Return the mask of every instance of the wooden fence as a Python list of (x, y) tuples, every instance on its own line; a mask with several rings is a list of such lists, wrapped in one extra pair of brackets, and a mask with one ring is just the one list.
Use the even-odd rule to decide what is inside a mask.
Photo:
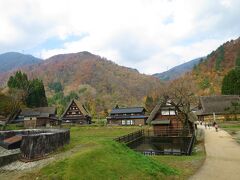
[(149, 130), (145, 130), (144, 135), (148, 137), (190, 137), (192, 136), (192, 132), (188, 129), (167, 129), (157, 130), (153, 130), (147, 129)]
[(139, 151), (139, 150), (137, 151), (147, 156), (162, 155), (181, 155), (186, 154), (181, 151), (176, 150), (172, 149), (169, 150), (161, 150), (163, 151), (157, 150), (145, 150)]
[(144, 130), (140, 130), (135, 132), (122, 136), (119, 137), (114, 139), (116, 141), (121, 143), (125, 143), (127, 144), (131, 142), (135, 141), (140, 138), (144, 136)]
[(191, 155), (194, 146), (195, 140), (195, 134), (188, 129), (182, 129), (168, 130), (170, 129), (164, 130), (154, 130), (147, 129), (143, 130), (140, 130), (114, 139), (115, 141), (129, 145), (133, 143), (136, 143), (140, 141), (137, 141), (142, 139), (140, 138), (150, 138), (151, 142), (154, 137), (155, 140), (159, 138), (159, 142), (166, 138), (178, 138), (183, 139), (184, 137), (183, 147), (180, 148), (180, 150), (172, 148), (161, 150), (137, 150), (137, 151), (142, 153), (145, 155), (167, 155), (165, 154), (180, 155), (184, 154), (187, 155)]

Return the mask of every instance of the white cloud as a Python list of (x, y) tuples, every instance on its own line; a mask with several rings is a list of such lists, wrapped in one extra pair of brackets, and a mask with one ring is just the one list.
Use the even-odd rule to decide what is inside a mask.
[(226, 40), (239, 36), (240, 26), (238, 22), (240, 2), (233, 0), (200, 0), (188, 0), (184, 1), (176, 0), (114, 0), (48, 0), (23, 0), (19, 1), (15, 0), (0, 0), (0, 20), (1, 24), (0, 33), (0, 52), (25, 50), (31, 52), (32, 49), (52, 37), (57, 37), (64, 40), (70, 35), (80, 35), (87, 32), (88, 36), (74, 41), (66, 42), (60, 47), (37, 49), (38, 52), (34, 52), (46, 58), (59, 53), (66, 53), (84, 51), (88, 51), (108, 58), (122, 65), (129, 66), (137, 69), (141, 72), (150, 74), (162, 71), (188, 60), (206, 55)]

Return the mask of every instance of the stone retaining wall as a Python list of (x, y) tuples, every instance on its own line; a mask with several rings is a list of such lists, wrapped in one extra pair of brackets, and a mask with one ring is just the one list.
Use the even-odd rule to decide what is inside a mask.
[(4, 148), (0, 147), (0, 167), (10, 163), (19, 159), (20, 155), (20, 149), (8, 150)]
[(51, 131), (51, 129), (27, 129), (23, 130), (12, 130), (4, 131), (0, 131), (0, 141), (4, 141), (3, 140), (17, 135), (25, 135), (36, 134), (43, 133), (49, 131)]
[(26, 160), (38, 159), (43, 157), (54, 151), (58, 148), (63, 146), (64, 145), (69, 143), (70, 138), (70, 134), (69, 130), (56, 130), (58, 131), (51, 132), (47, 132), (38, 134), (28, 135), (24, 135), (22, 141), (21, 148), (21, 158), (25, 159)]
[(46, 156), (50, 153), (54, 151), (58, 148), (64, 145), (69, 143), (70, 139), (70, 130), (68, 129), (28, 129), (24, 130), (6, 131), (0, 131), (0, 141), (1, 141), (7, 138), (17, 135), (22, 135), (22, 140), (20, 149), (21, 151), (21, 159), (28, 161), (30, 161), (40, 159)]
[(4, 156), (0, 156), (0, 167), (6, 165), (19, 159), (20, 155), (20, 153), (15, 153), (8, 155)]

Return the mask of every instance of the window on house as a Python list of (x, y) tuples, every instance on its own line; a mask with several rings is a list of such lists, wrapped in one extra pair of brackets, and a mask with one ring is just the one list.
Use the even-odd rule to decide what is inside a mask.
[(163, 115), (169, 115), (169, 110), (162, 110), (161, 113)]
[(166, 103), (167, 106), (170, 106), (171, 105), (171, 101), (169, 99)]
[(133, 120), (127, 120), (127, 125), (133, 125)]
[(170, 110), (169, 113), (169, 115), (176, 115), (176, 112), (174, 110)]
[(30, 120), (30, 117), (24, 117), (24, 120)]
[(125, 120), (122, 120), (122, 125), (125, 125), (126, 124)]

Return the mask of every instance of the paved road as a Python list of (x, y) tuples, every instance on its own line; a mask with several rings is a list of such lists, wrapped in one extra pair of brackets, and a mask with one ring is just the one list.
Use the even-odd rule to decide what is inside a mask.
[(202, 167), (198, 170), (196, 174), (189, 179), (191, 180), (240, 180), (240, 145), (225, 131), (220, 129), (218, 132), (215, 132), (215, 129), (211, 128), (212, 129), (205, 129), (205, 141), (206, 155), (206, 159)]

